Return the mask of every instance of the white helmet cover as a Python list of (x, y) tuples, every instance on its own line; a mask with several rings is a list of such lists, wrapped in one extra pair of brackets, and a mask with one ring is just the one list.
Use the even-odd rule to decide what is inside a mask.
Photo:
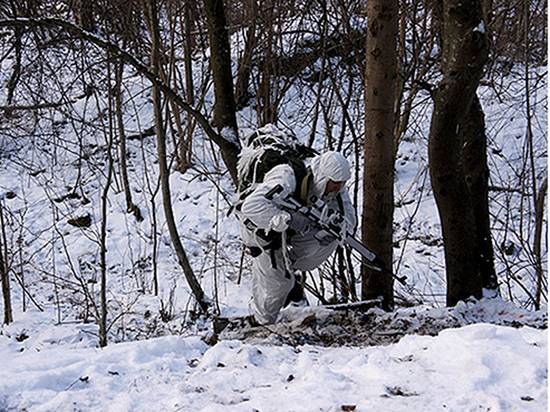
[(335, 182), (344, 182), (350, 179), (351, 175), (351, 168), (349, 163), (345, 157), (341, 153), (334, 151), (328, 151), (313, 159), (310, 166), (313, 174), (313, 191), (316, 196), (319, 197), (323, 196), (329, 179)]

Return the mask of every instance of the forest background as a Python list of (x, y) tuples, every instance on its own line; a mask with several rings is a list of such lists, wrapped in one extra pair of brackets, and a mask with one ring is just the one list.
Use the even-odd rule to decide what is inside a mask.
[(222, 1), (186, 2), (164, 1), (9, 1), (0, 4), (2, 103), (0, 107), (1, 181), (1, 259), (4, 323), (9, 324), (27, 310), (52, 311), (58, 324), (74, 321), (97, 324), (100, 344), (200, 329), (205, 314), (245, 315), (250, 294), (250, 261), (238, 239), (238, 226), (227, 212), (235, 197), (236, 164), (243, 139), (259, 127), (271, 123), (317, 150), (342, 150), (355, 169), (349, 187), (362, 225), (356, 233), (400, 275), (408, 277), (406, 286), (366, 269), (350, 251), (342, 249), (319, 270), (308, 274), (307, 290), (313, 303), (342, 303), (383, 295), (387, 306), (452, 305), (471, 297), (498, 296), (523, 308), (539, 309), (547, 304), (547, 224), (545, 202), (547, 187), (547, 6), (545, 1), (314, 1)]

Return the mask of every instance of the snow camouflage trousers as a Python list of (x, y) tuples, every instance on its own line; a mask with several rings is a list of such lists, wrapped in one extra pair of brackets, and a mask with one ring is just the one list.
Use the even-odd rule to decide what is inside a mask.
[[(286, 269), (282, 248), (264, 250), (257, 256), (253, 258), (252, 269), (253, 280), (252, 289), (253, 298), (250, 306), (252, 313), (258, 322), (262, 324), (271, 324), (276, 322), (279, 313), (283, 306), (290, 291), (293, 287), (295, 282), (295, 271), (309, 271), (318, 267), (334, 252), (338, 245), (336, 240), (322, 247), (315, 237), (317, 230), (310, 230), (303, 234), (297, 234), (292, 237), (289, 246), (289, 255), (291, 267), (290, 271)], [(245, 230), (249, 237), (256, 237), (247, 229), (243, 227), (243, 239)], [(256, 241), (246, 244), (259, 244), (258, 239)]]

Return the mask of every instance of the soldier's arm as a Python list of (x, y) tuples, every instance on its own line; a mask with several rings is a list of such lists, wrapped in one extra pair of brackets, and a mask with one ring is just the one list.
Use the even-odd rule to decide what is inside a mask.
[(241, 212), (259, 228), (267, 230), (273, 229), (277, 230), (276, 226), (285, 220), (290, 220), (290, 215), (276, 206), (273, 201), (266, 198), (266, 194), (279, 184), (284, 189), (276, 195), (284, 198), (295, 191), (296, 181), (292, 168), (288, 165), (284, 164), (275, 167), (265, 175), (264, 180), (247, 196), (242, 205)]

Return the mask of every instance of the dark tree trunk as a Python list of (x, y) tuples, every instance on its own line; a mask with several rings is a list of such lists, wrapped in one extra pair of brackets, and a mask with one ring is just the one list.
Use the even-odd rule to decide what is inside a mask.
[[(105, 347), (108, 343), (108, 329), (107, 325), (108, 309), (106, 292), (107, 286), (107, 247), (106, 249), (107, 233), (108, 205), (108, 196), (113, 176), (114, 162), (112, 151), (114, 136), (114, 119), (113, 100), (111, 82), (111, 64), (109, 60), (107, 64), (108, 87), (108, 109), (109, 129), (106, 144), (107, 150), (108, 167), (105, 186), (102, 191), (101, 200), (100, 248), (100, 315), (98, 320), (99, 332), (99, 343), (100, 347)], [(110, 58), (108, 53), (108, 60)]]
[(541, 304), (541, 298), (543, 290), (544, 278), (544, 270), (541, 252), (544, 218), (545, 218), (544, 211), (544, 204), (546, 197), (548, 182), (547, 176), (540, 187), (536, 201), (535, 214), (535, 229), (533, 249), (533, 253), (535, 258), (536, 270), (536, 281), (535, 304), (535, 309), (539, 311)]
[(478, 261), (479, 251), (474, 204), (466, 182), (463, 155), (461, 134), (479, 83), (488, 54), (488, 42), (480, 3), (476, 0), (444, 0), (443, 4), (442, 41), (443, 45), (441, 66), (443, 77), (434, 95), (434, 110), (431, 123), (429, 141), (429, 163), (432, 186), (441, 221), (444, 242), (447, 279), (447, 304), (451, 306), (462, 300), (472, 296), (479, 298), (482, 293), (482, 278)]
[(213, 125), (222, 131), (222, 136), (224, 137), (234, 145), (235, 155), (239, 152), (238, 132), (236, 118), (236, 108), (234, 94), (231, 61), (230, 47), (224, 8), (223, 0), (204, 0), (205, 9), (207, 20), (210, 49), (210, 59), (213, 75), (215, 94), (215, 100)]
[(204, 0), (208, 29), (210, 48), (210, 58), (213, 75), (215, 94), (215, 100), (213, 124), (217, 127), (226, 143), (221, 150), (225, 153), (224, 160), (235, 183), (237, 183), (237, 164), (240, 147), (236, 117), (236, 108), (234, 96), (230, 49), (223, 0)]
[(190, 1), (187, 1), (185, 5), (184, 16), (184, 20), (185, 40), (184, 44), (185, 68), (186, 98), (187, 102), (192, 106), (194, 103), (195, 98), (194, 93), (194, 88), (192, 64), (192, 57), (194, 41), (193, 35), (193, 31), (195, 16), (195, 14), (192, 8), (193, 6)]
[(490, 225), (488, 194), (489, 170), (487, 163), (487, 142), (483, 109), (477, 96), (475, 94), (462, 130), (464, 166), (466, 181), (471, 196), (475, 221), (477, 241), (477, 258), (481, 275), (482, 284), (484, 288), (496, 290), (498, 288), (496, 272), (494, 266), (494, 255)]
[(0, 202), (0, 272), (2, 287), (4, 310), (4, 315), (3, 324), (10, 324), (13, 320), (11, 297), (11, 292), (8, 267), (7, 262), (7, 249), (4, 218), (3, 215), (3, 206)]
[(242, 56), (239, 61), (235, 91), (235, 96), (237, 108), (242, 108), (246, 106), (250, 97), (249, 91), (248, 91), (252, 69), (252, 60), (258, 39), (257, 32), (257, 21), (256, 23), (257, 11), (256, 0), (249, 0), (248, 8), (249, 18), (249, 24), (246, 34), (246, 38), (244, 50)]
[[(366, 111), (364, 184), (362, 224), (362, 236), (365, 243), (380, 256), (388, 268), (392, 267), (393, 252), (392, 246), (394, 155), (394, 120), (398, 19), (398, 4), (396, 0), (389, 1), (377, 0), (368, 2), (367, 14), (369, 23), (367, 36), (366, 83), (365, 111)], [(385, 308), (393, 307), (393, 279), (363, 266), (362, 271), (362, 299), (368, 299), (383, 296)]]
[(134, 214), (138, 222), (144, 221), (143, 220), (140, 209), (132, 202), (131, 189), (128, 176), (126, 136), (123, 118), (122, 91), (122, 80), (124, 68), (123, 62), (119, 62), (116, 66), (115, 79), (115, 88), (114, 92), (115, 96), (115, 106), (117, 126), (119, 140), (120, 160), (120, 170), (127, 208), (127, 212)]
[(96, 22), (94, 6), (95, 2), (87, 0), (76, 0), (74, 4), (74, 8), (76, 21), (79, 26), (86, 30), (91, 32), (95, 31), (96, 26)]
[[(16, 29), (14, 35), (15, 60), (13, 66), (13, 70), (11, 75), (7, 83), (6, 87), (7, 91), (6, 106), (10, 106), (13, 104), (13, 100), (16, 88), (19, 82), (21, 71), (22, 45), (22, 33), (20, 29)], [(6, 110), (6, 115), (9, 117), (11, 114), (11, 110)]]
[[(186, 102), (193, 107), (195, 100), (192, 61), (193, 44), (194, 40), (192, 31), (194, 24), (194, 13), (192, 9), (193, 6), (190, 1), (185, 2), (184, 18), (184, 28), (185, 36), (184, 49)], [(187, 136), (180, 136), (179, 147), (179, 159), (178, 170), (185, 171), (192, 164), (193, 134), (195, 127), (193, 119), (189, 118), (187, 129)]]
[(274, 41), (274, 5), (273, 1), (266, 1), (263, 6), (262, 14), (263, 20), (263, 26), (264, 34), (262, 40), (263, 48), (261, 70), (261, 76), (258, 93), (258, 109), (259, 125), (262, 126), (269, 123), (275, 123), (278, 115), (276, 105), (273, 87), (274, 69), (274, 55), (273, 51)]

